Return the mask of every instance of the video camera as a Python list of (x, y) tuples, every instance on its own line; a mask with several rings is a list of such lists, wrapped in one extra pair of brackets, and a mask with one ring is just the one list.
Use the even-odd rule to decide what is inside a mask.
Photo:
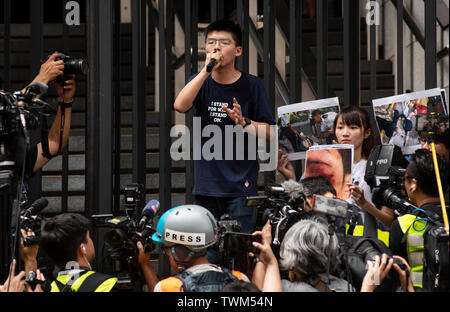
[(112, 267), (112, 273), (118, 277), (118, 282), (119, 288), (130, 290), (140, 278), (138, 261), (139, 253), (136, 243), (141, 242), (144, 247), (144, 252), (150, 252), (152, 245), (152, 241), (151, 236), (155, 231), (149, 221), (159, 212), (159, 202), (156, 200), (151, 200), (144, 208), (141, 214), (141, 218), (138, 220), (136, 209), (143, 198), (145, 194), (142, 186), (137, 184), (130, 184), (125, 189), (125, 201), (126, 215), (113, 217), (111, 214), (97, 215), (91, 216), (92, 223), (95, 228), (106, 228), (111, 229), (105, 233), (104, 238), (106, 249), (106, 258)]
[(40, 232), (41, 230), (41, 225), (44, 218), (40, 213), (48, 204), (48, 200), (44, 198), (40, 198), (31, 204), (25, 203), (21, 204), (20, 221), (19, 228), (28, 231), (32, 231), (34, 234), (34, 236), (27, 236), (24, 240), (24, 246), (28, 247), (39, 243)]
[(217, 250), (219, 257), (220, 265), (232, 269), (236, 269), (242, 271), (246, 271), (249, 267), (248, 258), (247, 256), (248, 252), (258, 253), (258, 249), (254, 248), (253, 243), (255, 241), (261, 243), (261, 236), (258, 236), (245, 233), (241, 233), (242, 227), (238, 221), (232, 219), (228, 214), (224, 214), (217, 223), (219, 228), (218, 233), (218, 239)]
[[(279, 246), (289, 228), (294, 224), (304, 218), (303, 214), (307, 213), (306, 206), (306, 196), (302, 185), (296, 182), (288, 182), (292, 184), (286, 189), (280, 185), (273, 185), (266, 188), (265, 196), (247, 197), (244, 206), (256, 206), (258, 210), (263, 211), (261, 225), (264, 225), (269, 219), (272, 227), (273, 245)], [(312, 195), (312, 211), (321, 215), (332, 216), (342, 218), (346, 218), (348, 209), (348, 203), (344, 201), (317, 195)]]
[(401, 150), (398, 146), (391, 144), (380, 145), (373, 148), (367, 162), (365, 176), (365, 180), (371, 188), (372, 194), (372, 201), (376, 207), (386, 206), (394, 210), (394, 213), (398, 216), (406, 214), (417, 208), (407, 200), (403, 179), (406, 171), (407, 163), (403, 156)]

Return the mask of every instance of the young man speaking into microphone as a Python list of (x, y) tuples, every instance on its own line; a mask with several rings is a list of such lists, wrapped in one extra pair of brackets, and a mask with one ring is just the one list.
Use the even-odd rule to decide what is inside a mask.
[[(257, 181), (259, 166), (257, 158), (251, 156), (251, 151), (247, 148), (250, 138), (247, 133), (270, 140), (271, 126), (275, 124), (273, 116), (263, 84), (257, 77), (240, 71), (236, 67), (236, 58), (242, 55), (242, 33), (239, 26), (230, 21), (221, 20), (212, 23), (206, 28), (205, 39), (206, 58), (205, 65), (201, 71), (192, 77), (176, 98), (173, 109), (184, 114), (193, 107), (195, 118), (201, 119), (201, 128), (220, 130), (219, 136), (215, 131), (211, 131), (215, 139), (220, 136), (220, 144), (210, 145), (209, 138), (202, 135), (201, 142), (202, 155), (199, 160), (194, 159), (194, 187), (195, 203), (209, 209), (218, 220), (225, 212), (241, 223), (243, 232), (251, 233), (254, 227), (253, 220), (253, 210), (243, 206), (245, 196), (257, 196)], [(226, 138), (226, 127), (242, 127), (245, 134), (244, 140), (239, 140), (232, 135), (232, 141)], [(213, 149), (214, 158), (204, 157), (206, 149), (208, 154)], [(230, 160), (230, 148), (234, 157)]]

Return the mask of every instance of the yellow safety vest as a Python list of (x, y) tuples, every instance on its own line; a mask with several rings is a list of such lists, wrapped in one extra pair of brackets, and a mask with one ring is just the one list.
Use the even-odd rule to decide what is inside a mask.
[[(377, 229), (377, 235), (378, 239), (382, 241), (388, 248), (389, 246), (389, 233), (388, 231), (384, 231), (380, 229)], [(353, 236), (363, 236), (364, 230), (364, 225), (355, 225), (355, 227), (353, 231)], [(350, 225), (348, 224), (346, 224), (346, 229), (345, 233), (347, 236)]]
[[(103, 282), (96, 288), (94, 292), (110, 292), (115, 285), (117, 281), (117, 277), (111, 277)], [(95, 273), (94, 271), (87, 271), (75, 280), (71, 286), (71, 292), (77, 292), (87, 277)], [(72, 278), (73, 274), (63, 274), (59, 276), (58, 275), (57, 280), (62, 284), (66, 285), (68, 281)], [(51, 292), (59, 292), (61, 291), (54, 280), (51, 284)]]
[(407, 232), (406, 242), (407, 246), (407, 250), (408, 262), (411, 268), (411, 277), (414, 287), (423, 287), (423, 269), (424, 247), (424, 239), (423, 235), (428, 225), (425, 222), (425, 220), (415, 220), (419, 217), (411, 214), (407, 214), (397, 218), (402, 231), (404, 234)]

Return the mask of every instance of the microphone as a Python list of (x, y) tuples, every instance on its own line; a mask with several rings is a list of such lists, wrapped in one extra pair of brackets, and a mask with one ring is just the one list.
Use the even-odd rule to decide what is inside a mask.
[(27, 92), (29, 93), (31, 92), (35, 94), (45, 94), (48, 90), (48, 85), (42, 82), (37, 82), (31, 85), (27, 88)]
[(42, 198), (38, 199), (30, 205), (30, 207), (26, 209), (25, 214), (33, 216), (36, 215), (42, 211), (48, 204), (48, 200), (45, 198)]
[(207, 70), (208, 73), (211, 73), (212, 70), (215, 65), (216, 65), (217, 61), (217, 60), (213, 58), (212, 60), (211, 58), (211, 60), (207, 66), (206, 70)]
[(157, 200), (152, 199), (152, 200), (147, 203), (142, 212), (142, 216), (138, 226), (141, 229), (143, 229), (148, 221), (155, 216), (158, 212), (160, 208), (160, 202)]

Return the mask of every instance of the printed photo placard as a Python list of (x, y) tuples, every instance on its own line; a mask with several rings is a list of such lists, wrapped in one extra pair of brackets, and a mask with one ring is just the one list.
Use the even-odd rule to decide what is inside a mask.
[(414, 153), (417, 149), (421, 148), (421, 134), (429, 125), (434, 119), (438, 120), (439, 116), (447, 116), (447, 111), (445, 93), (442, 89), (437, 88), (428, 90), (377, 99), (372, 101), (376, 121), (380, 134), (382, 144), (394, 144), (401, 148), (404, 155), (409, 155)]
[(334, 137), (334, 130), (333, 128), (334, 120), (340, 110), (339, 99), (336, 97), (327, 99), (305, 102), (282, 106), (278, 108), (278, 114), (277, 118), (279, 147), (283, 152), (283, 155), (287, 153), (292, 161), (306, 158), (306, 151), (313, 146), (332, 144)]

